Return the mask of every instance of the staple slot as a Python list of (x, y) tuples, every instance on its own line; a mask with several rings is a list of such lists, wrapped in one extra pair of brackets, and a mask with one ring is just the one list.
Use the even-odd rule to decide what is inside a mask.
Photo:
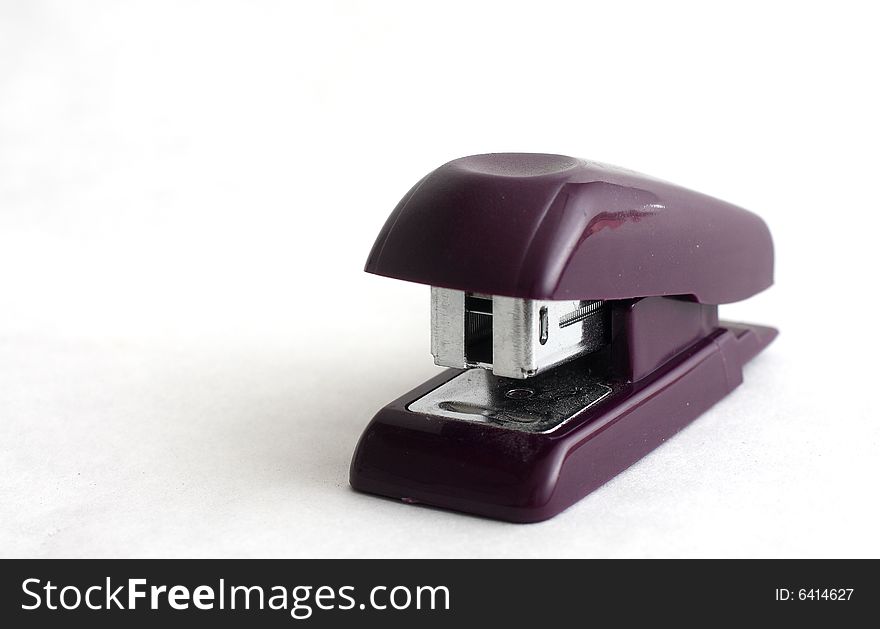
[(493, 304), (491, 298), (487, 298), (467, 295), (465, 299), (465, 359), (468, 364), (486, 364), (491, 365), (493, 358), (492, 336), (493, 318)]
[(564, 328), (582, 321), (601, 310), (606, 302), (601, 301), (589, 301), (584, 303), (581, 307), (560, 317), (559, 322), (559, 327)]

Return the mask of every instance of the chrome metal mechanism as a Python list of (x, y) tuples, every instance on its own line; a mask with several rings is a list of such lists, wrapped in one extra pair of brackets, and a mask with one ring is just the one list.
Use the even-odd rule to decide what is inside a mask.
[(480, 367), (490, 370), (497, 376), (520, 379), (530, 378), (550, 368), (602, 347), (607, 343), (607, 326), (604, 302), (576, 300), (567, 301), (533, 300), (479, 294), (441, 288), (431, 287), (431, 326), (432, 352), (436, 364), (456, 368)]
[(526, 381), (495, 376), (485, 369), (468, 369), (408, 406), (409, 411), (460, 420), (486, 423), (503, 428), (533, 433), (547, 433), (558, 427), (578, 413), (597, 403), (612, 392), (611, 387), (589, 376), (580, 364), (562, 366)]

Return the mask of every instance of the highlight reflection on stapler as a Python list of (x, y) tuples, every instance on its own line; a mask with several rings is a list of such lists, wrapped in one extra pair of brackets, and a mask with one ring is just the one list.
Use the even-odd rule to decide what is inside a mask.
[(431, 285), (431, 350), (436, 364), (450, 368), (391, 403), (376, 414), (358, 443), (351, 467), (351, 484), (356, 490), (517, 522), (539, 521), (557, 514), (653, 450), (741, 383), (743, 366), (777, 336), (773, 328), (718, 321), (718, 305), (744, 299), (772, 285), (774, 246), (763, 220), (742, 208), (631, 171), (565, 156), (537, 154), (488, 154), (453, 160), (427, 175), (403, 197), (378, 236), (366, 264), (366, 272)]

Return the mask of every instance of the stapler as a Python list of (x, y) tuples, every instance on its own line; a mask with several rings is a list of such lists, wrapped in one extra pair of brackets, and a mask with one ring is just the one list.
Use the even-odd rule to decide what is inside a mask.
[(742, 383), (742, 366), (776, 338), (775, 328), (718, 320), (718, 305), (744, 299), (772, 285), (774, 253), (770, 232), (760, 217), (733, 205), (636, 172), (571, 157), (542, 154), (485, 154), (453, 160), (428, 174), (403, 197), (383, 227), (367, 259), (365, 271), (431, 286), (431, 350), (436, 364), (449, 368), (381, 409), (364, 431), (352, 459), (349, 482), (358, 491), (515, 522), (536, 522), (556, 515), (656, 448)]

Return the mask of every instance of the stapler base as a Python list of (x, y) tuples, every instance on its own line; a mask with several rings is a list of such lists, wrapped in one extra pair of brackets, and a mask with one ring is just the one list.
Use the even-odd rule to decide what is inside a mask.
[(427, 412), (416, 404), (463, 372), (453, 368), (426, 382), (383, 408), (367, 427), (356, 448), (350, 471), (350, 484), (356, 490), (399, 499), (408, 503), (423, 504), (514, 522), (536, 522), (550, 518), (575, 503), (663, 443), (742, 383), (742, 366), (769, 344), (777, 334), (774, 328), (722, 322), (719, 328), (687, 349), (658, 371), (635, 383), (608, 383), (612, 392), (582, 409), (548, 432), (533, 432), (503, 426), (504, 422), (473, 421)]

